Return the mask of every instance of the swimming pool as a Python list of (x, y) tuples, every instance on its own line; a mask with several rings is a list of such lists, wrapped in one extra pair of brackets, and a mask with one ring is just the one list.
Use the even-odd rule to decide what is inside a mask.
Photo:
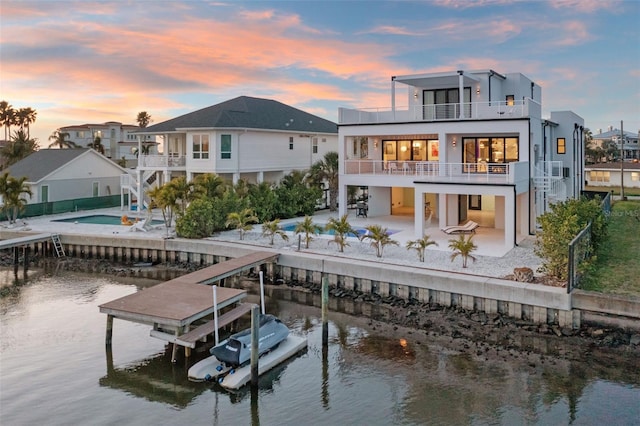
[[(295, 232), (295, 229), (298, 223), (289, 223), (291, 224), (286, 224), (282, 226), (282, 230), (290, 232)], [(318, 234), (325, 235), (334, 235), (334, 231), (325, 229), (326, 224), (318, 223), (318, 224), (322, 229)], [(358, 236), (362, 236), (368, 232), (365, 228), (355, 227), (353, 229), (357, 232)], [(387, 235), (391, 235), (395, 233), (400, 232), (399, 230), (387, 229)], [(347, 236), (356, 237), (356, 234), (349, 233)]]
[[(61, 222), (80, 223), (85, 224), (108, 225), (122, 225), (121, 221), (121, 217), (117, 216), (105, 215), (88, 215), (90, 216), (85, 216), (63, 219), (53, 220), (53, 222)], [(150, 225), (160, 225), (165, 223), (160, 220), (152, 220)], [(135, 218), (128, 218), (131, 220), (135, 220)]]

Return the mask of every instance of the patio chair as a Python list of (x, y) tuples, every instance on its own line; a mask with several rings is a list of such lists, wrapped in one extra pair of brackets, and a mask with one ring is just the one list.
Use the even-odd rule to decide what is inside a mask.
[(388, 173), (391, 174), (397, 173), (397, 166), (395, 162), (389, 162), (388, 167)]
[(466, 224), (462, 225), (458, 225), (450, 226), (440, 229), (447, 234), (451, 235), (452, 234), (462, 234), (475, 233), (475, 231), (479, 226), (479, 224), (473, 221), (469, 220)]
[(403, 174), (411, 174), (411, 169), (410, 165), (406, 162), (405, 161), (402, 165), (402, 168)]
[(144, 219), (134, 223), (129, 229), (129, 231), (135, 232), (136, 231), (147, 232), (150, 227), (146, 225), (147, 221), (148, 220)]

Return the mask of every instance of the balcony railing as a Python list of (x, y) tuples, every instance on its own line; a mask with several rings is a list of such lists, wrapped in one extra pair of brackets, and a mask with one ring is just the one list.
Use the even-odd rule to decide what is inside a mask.
[(486, 182), (514, 183), (517, 177), (526, 178), (528, 169), (528, 162), (498, 163), (443, 163), (436, 161), (394, 161), (372, 160), (345, 160), (344, 173), (348, 175), (354, 174), (363, 175), (381, 175), (402, 177), (403, 176), (416, 180), (445, 181), (459, 182), (463, 181)]
[(186, 163), (186, 156), (175, 156), (171, 155), (167, 156), (163, 155), (141, 155), (139, 158), (139, 167), (160, 167), (164, 168), (179, 167), (185, 167)]
[(540, 104), (528, 98), (520, 101), (498, 102), (499, 101), (486, 102), (456, 103), (445, 104), (415, 105), (409, 107), (389, 108), (348, 109), (344, 108), (339, 108), (339, 124), (360, 124), (406, 122), (430, 122), (437, 121), (491, 119), (531, 117), (540, 117)]

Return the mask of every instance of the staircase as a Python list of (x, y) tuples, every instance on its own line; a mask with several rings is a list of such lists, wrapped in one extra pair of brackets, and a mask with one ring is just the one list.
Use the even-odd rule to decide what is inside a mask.
[(138, 186), (136, 176), (131, 174), (127, 174), (121, 175), (121, 185), (122, 189), (128, 191), (130, 198), (131, 203), (136, 199), (140, 210), (141, 208), (147, 208), (149, 204), (145, 198), (144, 195), (147, 190), (153, 186), (157, 178), (155, 171), (145, 171), (142, 176), (143, 182), (142, 194), (138, 194)]
[(567, 199), (567, 190), (563, 173), (562, 162), (555, 161), (541, 163), (543, 168), (535, 167), (535, 176), (532, 178), (536, 192), (536, 215), (539, 216), (545, 213), (550, 203), (561, 202)]
[(66, 257), (66, 252), (65, 254), (64, 248), (61, 242), (60, 238), (58, 234), (52, 234), (51, 238), (54, 245), (55, 253), (56, 253), (56, 257), (60, 258), (62, 257)]

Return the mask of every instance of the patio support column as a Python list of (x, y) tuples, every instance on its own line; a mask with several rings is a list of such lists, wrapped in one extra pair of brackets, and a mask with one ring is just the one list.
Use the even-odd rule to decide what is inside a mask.
[(260, 172), (257, 172), (256, 180), (258, 184), (262, 183), (264, 180), (264, 172), (262, 171), (258, 171)]
[(511, 191), (505, 195), (504, 212), (504, 224), (505, 248), (514, 248), (515, 234), (516, 208), (516, 200), (515, 191)]
[(392, 76), (391, 81), (391, 97), (392, 109), (392, 113), (394, 121), (395, 121), (395, 114), (396, 110), (395, 105), (395, 76)]
[(137, 190), (138, 194), (137, 207), (137, 211), (141, 211), (144, 204), (143, 180), (143, 171), (139, 168), (138, 167), (136, 171), (137, 177)]
[(414, 193), (414, 229), (415, 237), (419, 239), (424, 235), (425, 229), (425, 222), (424, 193), (420, 187), (416, 186)]
[(345, 185), (340, 185), (338, 197), (338, 210), (339, 216), (341, 216), (347, 213), (347, 186)]
[(447, 226), (447, 193), (438, 193), (438, 208), (439, 228), (441, 229)]

